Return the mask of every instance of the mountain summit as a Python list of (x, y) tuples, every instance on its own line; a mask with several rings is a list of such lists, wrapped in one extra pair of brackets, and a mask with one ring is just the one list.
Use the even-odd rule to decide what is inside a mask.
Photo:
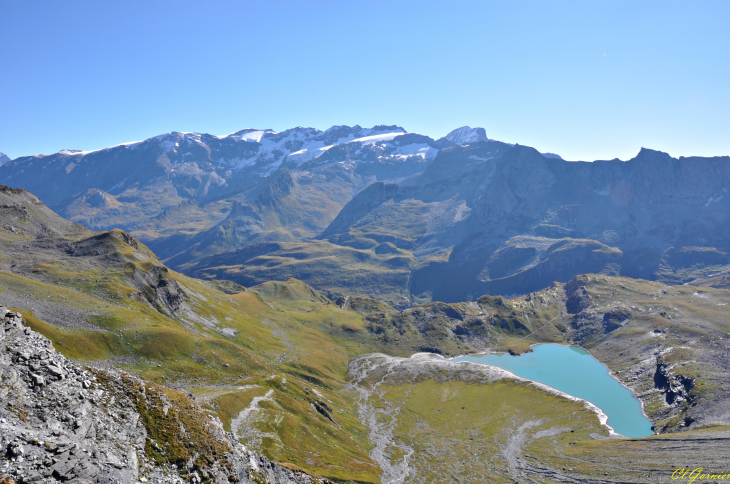
[(467, 126), (463, 126), (452, 131), (446, 135), (446, 139), (458, 145), (482, 141), (488, 141), (485, 129), (480, 127), (474, 128)]
[(5, 154), (1, 152), (0, 153), (0, 166), (1, 166), (10, 161), (11, 159)]

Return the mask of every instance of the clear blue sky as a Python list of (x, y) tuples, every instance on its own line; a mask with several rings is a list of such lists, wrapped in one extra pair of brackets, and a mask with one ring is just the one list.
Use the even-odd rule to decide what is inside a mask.
[(68, 149), (90, 150), (176, 130), (226, 134), (245, 127), (284, 129), (300, 125), (324, 129), (335, 124), (393, 124), (436, 138), (461, 125), (483, 126), (491, 138), (528, 145), (572, 159), (631, 158), (644, 146), (679, 155), (730, 155), (730, 1), (534, 1), (261, 1), (151, 2), (61, 1), (31, 2), (0, 0), (0, 150), (13, 157)]

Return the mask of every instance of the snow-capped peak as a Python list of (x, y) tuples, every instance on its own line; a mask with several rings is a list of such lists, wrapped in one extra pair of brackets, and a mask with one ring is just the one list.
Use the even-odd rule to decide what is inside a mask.
[(10, 161), (12, 160), (8, 157), (8, 156), (1, 152), (0, 153), (0, 166), (1, 166)]
[[(222, 136), (191, 132), (174, 131), (138, 141), (92, 151), (66, 150), (57, 153), (58, 157), (73, 168), (83, 161), (91, 165), (105, 160), (103, 153), (117, 149), (140, 150), (126, 155), (148, 160), (179, 176), (211, 170), (222, 173), (226, 178), (241, 170), (251, 174), (265, 177), (271, 174), (284, 163), (286, 167), (299, 166), (306, 162), (321, 163), (338, 163), (344, 161), (359, 163), (424, 163), (433, 159), (439, 151), (436, 143), (428, 137), (410, 133), (397, 125), (378, 125), (368, 129), (357, 125), (351, 127), (339, 124), (324, 131), (310, 127), (297, 127), (278, 132), (271, 129), (247, 128)], [(338, 145), (342, 148), (332, 152), (319, 161), (313, 162)], [(84, 159), (89, 153), (99, 153), (90, 159)], [(216, 180), (226, 181), (216, 174)]]
[(467, 126), (463, 126), (452, 131), (444, 138), (458, 145), (482, 141), (488, 141), (485, 129), (480, 127), (474, 128)]

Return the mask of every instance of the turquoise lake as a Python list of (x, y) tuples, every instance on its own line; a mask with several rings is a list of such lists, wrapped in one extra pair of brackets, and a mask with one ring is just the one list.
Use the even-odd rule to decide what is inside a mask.
[(643, 437), (652, 435), (651, 423), (643, 414), (639, 400), (633, 396), (632, 392), (612, 377), (606, 367), (584, 350), (574, 347), (551, 344), (544, 344), (533, 347), (533, 351), (516, 357), (506, 354), (494, 354), (459, 357), (450, 361), (467, 361), (499, 367), (509, 371), (521, 377), (542, 383), (573, 396), (587, 400), (602, 410), (608, 417), (607, 424), (613, 428), (615, 432), (626, 437)]

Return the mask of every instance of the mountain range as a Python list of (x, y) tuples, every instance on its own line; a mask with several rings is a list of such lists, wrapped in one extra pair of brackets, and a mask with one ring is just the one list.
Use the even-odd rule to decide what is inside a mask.
[(490, 140), (482, 128), (462, 127), (437, 140), (393, 126), (359, 127), (335, 126), (325, 131), (299, 127), (280, 132), (248, 128), (225, 136), (177, 132), (94, 151), (64, 150), (58, 153), (17, 158), (0, 166), (0, 183), (29, 189), (63, 217), (94, 230), (125, 229), (143, 241), (172, 268), (196, 277), (229, 279), (246, 286), (293, 277), (306, 282), (334, 298), (347, 294), (375, 297), (399, 308), (431, 301), (453, 302), (476, 299), (483, 294), (508, 296), (526, 294), (586, 272), (620, 275), (675, 284), (696, 281), (719, 286), (726, 284), (730, 257), (730, 195), (730, 157), (680, 157), (644, 148), (633, 159), (574, 162), (524, 146)]

